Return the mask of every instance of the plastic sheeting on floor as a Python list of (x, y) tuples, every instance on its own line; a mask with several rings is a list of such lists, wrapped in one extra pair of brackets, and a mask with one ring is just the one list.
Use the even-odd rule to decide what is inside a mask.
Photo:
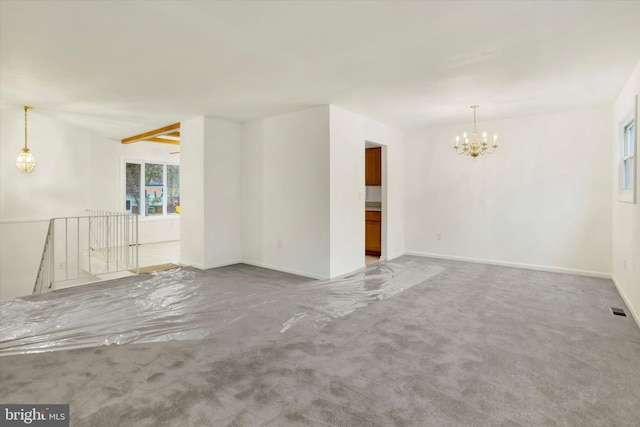
[(344, 317), (358, 309), (393, 296), (442, 272), (443, 267), (422, 265), (413, 261), (380, 263), (342, 279), (315, 281), (275, 289), (271, 287), (240, 289), (219, 288), (209, 281), (197, 277), (198, 273), (189, 269), (179, 269), (155, 273), (152, 278), (138, 282), (105, 287), (97, 285), (76, 288), (69, 292), (57, 292), (0, 303), (0, 355), (18, 354), (101, 346), (102, 345), (200, 339), (211, 336), (259, 310), (277, 311), (282, 318), (277, 327), (282, 334), (295, 327), (321, 328), (333, 319)]
[(393, 296), (422, 282), (442, 272), (445, 268), (432, 266), (423, 266), (414, 262), (403, 264), (384, 262), (369, 268), (363, 273), (349, 276), (345, 278), (312, 282), (299, 287), (298, 309), (283, 325), (281, 332), (285, 332), (294, 325), (309, 322), (315, 327), (322, 327), (332, 319), (341, 318), (360, 308)]

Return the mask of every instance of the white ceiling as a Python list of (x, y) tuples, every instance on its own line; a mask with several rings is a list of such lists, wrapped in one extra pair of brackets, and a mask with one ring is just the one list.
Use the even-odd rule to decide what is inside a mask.
[(330, 103), (406, 130), (471, 120), (470, 104), (480, 103), (479, 120), (558, 111), (602, 105), (612, 101), (640, 59), (640, 1), (572, 1), (368, 2), (317, 1), (313, 2), (113, 1), (0, 1), (0, 103), (6, 109), (29, 103), (39, 112), (119, 138), (195, 116), (208, 115), (243, 121)]

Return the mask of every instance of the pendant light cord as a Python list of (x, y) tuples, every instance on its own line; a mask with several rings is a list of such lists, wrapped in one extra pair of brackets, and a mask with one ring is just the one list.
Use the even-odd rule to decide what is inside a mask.
[(471, 105), (470, 108), (473, 109), (473, 133), (475, 134), (477, 133), (476, 120), (476, 115), (477, 109), (481, 106), (477, 105)]
[(26, 106), (24, 106), (25, 127), (24, 129), (25, 139), (25, 150), (29, 149), (28, 148), (27, 141), (27, 112), (30, 107)]

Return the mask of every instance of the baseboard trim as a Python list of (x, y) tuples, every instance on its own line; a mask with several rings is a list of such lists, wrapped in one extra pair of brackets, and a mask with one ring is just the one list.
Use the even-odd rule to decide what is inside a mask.
[(338, 274), (332, 276), (328, 278), (331, 280), (339, 280), (364, 271), (367, 269), (367, 265), (365, 264), (360, 267), (356, 269)]
[(631, 314), (639, 329), (640, 327), (640, 317), (639, 313), (637, 313), (624, 292), (623, 291), (620, 285), (612, 273), (611, 279), (615, 286), (619, 295), (620, 295)]
[(317, 274), (299, 270), (286, 268), (265, 263), (255, 261), (247, 260), (242, 260), (238, 262), (254, 266), (296, 275), (316, 279), (322, 280), (330, 278), (329, 276)]
[(181, 261), (180, 262), (181, 265), (187, 265), (198, 269), (203, 270), (228, 266), (241, 263), (244, 261), (240, 260), (231, 260), (225, 262), (210, 264), (185, 263)]
[(406, 254), (408, 254), (404, 251), (400, 251), (386, 257), (384, 257), (384, 261), (389, 261), (400, 257)]
[(204, 270), (223, 267), (236, 264), (245, 264), (277, 271), (320, 280), (328, 279), (330, 276), (326, 276), (299, 270), (286, 268), (266, 263), (244, 259), (238, 259), (219, 263), (205, 265), (196, 263), (187, 263), (180, 261), (180, 265), (185, 265), (202, 270)]
[(418, 256), (467, 262), (493, 265), (518, 268), (541, 271), (545, 271), (559, 273), (573, 274), (577, 275), (600, 278), (611, 279), (612, 275), (608, 273), (592, 271), (548, 266), (538, 265), (486, 259), (467, 257), (412, 251), (405, 251), (406, 255)]

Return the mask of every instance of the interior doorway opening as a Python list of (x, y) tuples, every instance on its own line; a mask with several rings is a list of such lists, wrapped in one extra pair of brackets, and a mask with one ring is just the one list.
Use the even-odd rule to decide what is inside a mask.
[(386, 222), (385, 208), (386, 204), (385, 177), (385, 172), (386, 149), (383, 145), (365, 141), (365, 255), (365, 264), (368, 265), (378, 262), (383, 259), (386, 252), (385, 244), (386, 240), (384, 231)]
[(140, 272), (145, 273), (178, 267), (180, 254), (180, 162), (181, 123), (177, 122), (163, 127), (121, 139), (122, 149), (122, 199), (126, 212), (139, 215), (139, 233), (138, 248)]

